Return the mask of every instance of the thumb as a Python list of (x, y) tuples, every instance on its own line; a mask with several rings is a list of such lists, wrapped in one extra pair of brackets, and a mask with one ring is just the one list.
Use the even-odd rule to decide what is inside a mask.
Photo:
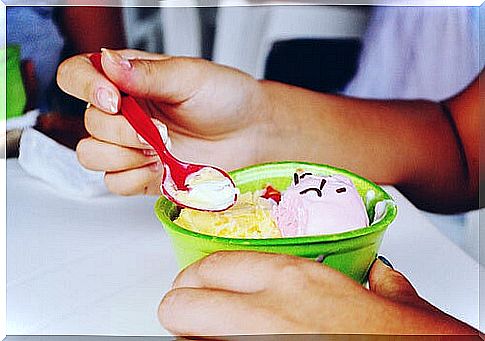
[(103, 70), (113, 83), (121, 90), (136, 97), (145, 98), (163, 102), (169, 104), (178, 104), (187, 100), (201, 87), (204, 71), (207, 67), (203, 60), (193, 58), (175, 57), (160, 55), (156, 59), (156, 55), (144, 53), (139, 50), (137, 54), (132, 50), (124, 50), (118, 51), (102, 49), (102, 60)]
[(416, 305), (421, 305), (425, 303), (418, 295), (416, 291), (409, 281), (400, 273), (394, 270), (390, 262), (384, 256), (378, 256), (370, 270), (369, 277), (369, 288), (378, 295), (397, 302), (406, 303)]

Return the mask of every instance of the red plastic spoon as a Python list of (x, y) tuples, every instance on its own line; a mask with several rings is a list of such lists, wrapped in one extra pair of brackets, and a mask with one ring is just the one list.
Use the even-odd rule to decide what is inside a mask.
[[(205, 211), (222, 211), (231, 207), (236, 201), (238, 192), (232, 179), (225, 171), (216, 167), (205, 165), (188, 163), (177, 159), (167, 150), (158, 130), (153, 122), (136, 101), (133, 97), (121, 92), (121, 112), (139, 135), (157, 151), (164, 168), (161, 188), (164, 195), (171, 201), (180, 206)], [(101, 62), (101, 52), (90, 55), (90, 61), (98, 71), (105, 75)]]

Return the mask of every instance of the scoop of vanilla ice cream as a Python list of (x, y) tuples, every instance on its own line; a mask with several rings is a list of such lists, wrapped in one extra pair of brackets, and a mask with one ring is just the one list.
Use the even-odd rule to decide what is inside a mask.
[(236, 238), (277, 238), (282, 236), (272, 216), (272, 208), (275, 204), (272, 200), (262, 198), (259, 192), (247, 192), (238, 196), (237, 201), (234, 206), (225, 211), (217, 212), (199, 211), (186, 208), (182, 209), (178, 217), (174, 222), (180, 226), (190, 230), (214, 236)]
[(281, 201), (273, 210), (273, 214), (284, 237), (316, 235), (339, 233), (368, 226), (369, 220), (363, 201), (351, 180), (343, 175), (320, 176), (309, 173), (295, 173), (293, 183), (282, 195)]

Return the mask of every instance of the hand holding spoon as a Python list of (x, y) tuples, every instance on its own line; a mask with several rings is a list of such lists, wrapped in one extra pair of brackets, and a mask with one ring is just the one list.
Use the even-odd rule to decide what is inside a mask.
[[(223, 211), (233, 206), (237, 198), (238, 191), (229, 175), (221, 169), (212, 166), (188, 163), (177, 159), (168, 151), (155, 124), (139, 105), (134, 98), (121, 92), (121, 112), (139, 135), (149, 144), (153, 147), (158, 154), (163, 165), (164, 171), (161, 184), (162, 193), (171, 201), (180, 206), (203, 211)], [(90, 55), (90, 61), (98, 71), (105, 75), (101, 62), (101, 52)]]

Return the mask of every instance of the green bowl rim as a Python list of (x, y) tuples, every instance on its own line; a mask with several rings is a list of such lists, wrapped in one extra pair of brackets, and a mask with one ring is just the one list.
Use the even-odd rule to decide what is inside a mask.
[[(269, 238), (254, 239), (246, 238), (233, 238), (214, 236), (200, 233), (186, 229), (174, 223), (160, 208), (161, 205), (170, 201), (161, 195), (155, 204), (154, 210), (156, 215), (164, 227), (180, 234), (198, 238), (214, 242), (239, 245), (264, 246), (292, 245), (299, 244), (309, 244), (351, 239), (385, 230), (393, 221), (397, 214), (397, 207), (395, 204), (386, 209), (386, 213), (383, 219), (374, 225), (354, 230), (340, 233), (312, 236)], [(371, 181), (347, 170), (327, 165), (308, 162), (294, 161), (281, 161), (277, 162), (270, 162), (253, 165), (228, 172), (233, 175), (264, 166), (285, 165), (302, 165), (322, 167), (342, 174), (346, 174), (359, 179), (369, 184), (378, 192), (383, 193), (384, 199), (389, 200), (395, 203), (392, 197), (383, 189)]]

